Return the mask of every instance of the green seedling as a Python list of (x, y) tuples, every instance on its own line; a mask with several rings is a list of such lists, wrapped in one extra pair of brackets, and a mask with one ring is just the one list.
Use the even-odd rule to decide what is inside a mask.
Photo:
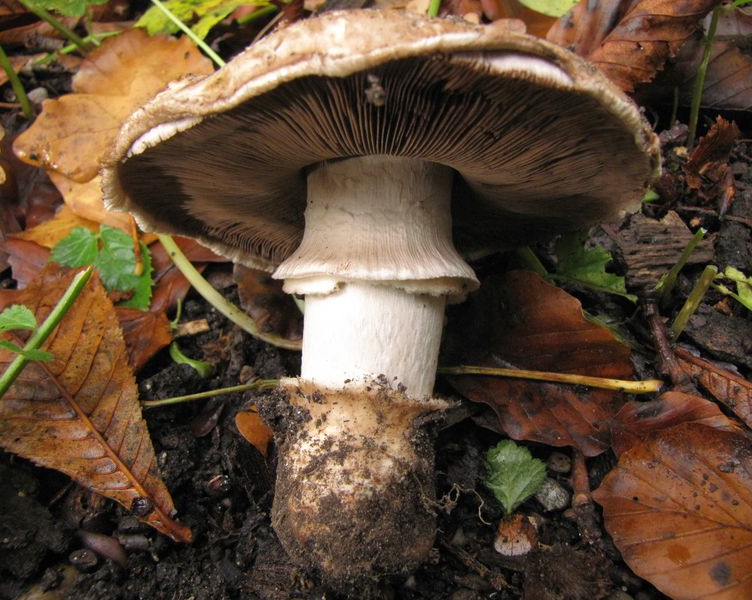
[(487, 487), (492, 491), (501, 504), (507, 516), (512, 514), (518, 506), (538, 491), (546, 477), (546, 467), (542, 460), (533, 458), (529, 450), (522, 446), (518, 446), (513, 440), (504, 440), (488, 451), (486, 455), (486, 464), (488, 475), (485, 482)]
[(555, 271), (552, 273), (547, 270), (529, 247), (518, 249), (517, 253), (528, 269), (535, 271), (542, 277), (552, 282), (564, 282), (575, 283), (599, 291), (621, 296), (635, 303), (637, 296), (627, 293), (624, 277), (606, 271), (606, 267), (612, 258), (609, 252), (601, 246), (597, 245), (591, 248), (586, 248), (587, 231), (562, 235), (556, 242), (553, 251), (556, 261)]
[[(13, 305), (0, 312), (0, 333), (23, 330), (32, 331), (37, 330), (37, 323), (34, 315), (29, 308), (23, 305)], [(33, 348), (27, 350), (22, 348), (16, 344), (7, 340), (0, 340), (0, 347), (15, 353), (29, 360), (36, 360), (47, 361), (52, 360), (53, 356), (51, 353)]]
[(659, 280), (655, 287), (655, 291), (660, 294), (659, 303), (665, 305), (676, 283), (679, 274), (693, 253), (697, 246), (707, 233), (705, 229), (700, 228), (693, 236), (685, 248), (676, 264), (665, 274)]
[(117, 228), (101, 225), (98, 234), (82, 227), (76, 227), (64, 238), (53, 247), (51, 258), (57, 263), (74, 268), (91, 265), (98, 269), (103, 285), (107, 291), (132, 292), (131, 297), (117, 305), (144, 310), (148, 310), (151, 298), (152, 285), (151, 276), (152, 267), (148, 248), (144, 243), (140, 243), (142, 273), (138, 273), (139, 266), (134, 249), (133, 239), (129, 235)]
[(1, 44), (0, 46), (0, 66), (4, 70), (23, 112), (24, 116), (29, 120), (33, 120), (34, 116), (34, 111), (23, 86), (10, 61)]
[(188, 395), (178, 396), (157, 400), (149, 400), (140, 402), (143, 408), (155, 408), (219, 396), (220, 395), (242, 392), (252, 390), (261, 391), (275, 388), (279, 385), (279, 380), (257, 380), (244, 384), (215, 389)]
[(716, 283), (714, 280), (713, 286), (716, 290), (735, 299), (752, 313), (752, 277), (748, 277), (741, 271), (733, 267), (729, 266), (724, 269), (724, 272), (716, 277), (717, 281), (729, 280), (735, 283), (736, 289), (736, 294), (722, 283)]
[(34, 355), (70, 309), (90, 278), (92, 271), (91, 266), (76, 275), (70, 285), (42, 324), (36, 328), (36, 320), (32, 313), (31, 320), (23, 309), (13, 309), (9, 315), (5, 317), (6, 326), (20, 323), (22, 327), (10, 327), (14, 329), (26, 329), (33, 322), (35, 327), (31, 329), (33, 333), (27, 342), (7, 368), (0, 378), (0, 397), (3, 396), (30, 360), (41, 360), (37, 358), (27, 358)]
[[(177, 341), (173, 341), (170, 346), (169, 351), (170, 356), (176, 364), (185, 364), (191, 367), (203, 378), (208, 378), (214, 373), (214, 367), (210, 362), (193, 359), (185, 355), (180, 348)], [(170, 323), (170, 327), (173, 334), (177, 331), (182, 312), (182, 303), (179, 298), (175, 317)]]
[(694, 314), (701, 303), (708, 288), (717, 274), (718, 268), (712, 265), (707, 265), (702, 274), (690, 293), (687, 299), (674, 320), (671, 326), (671, 331), (675, 340), (682, 333), (691, 316)]

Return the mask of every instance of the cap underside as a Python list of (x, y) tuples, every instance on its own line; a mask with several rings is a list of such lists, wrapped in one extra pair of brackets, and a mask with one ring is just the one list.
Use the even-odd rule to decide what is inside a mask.
[(233, 109), (204, 119), (198, 124), (132, 156), (116, 167), (123, 191), (149, 214), (149, 226), (198, 238), (226, 254), (258, 267), (273, 269), (297, 247), (302, 235), (306, 194), (305, 169), (322, 161), (356, 156), (383, 155), (423, 158), (449, 166), (457, 172), (453, 201), (453, 234), (457, 249), (467, 254), (529, 242), (532, 238), (615, 218), (619, 211), (640, 198), (653, 168), (639, 135), (597, 97), (551, 80), (550, 74), (494, 73), (490, 63), (507, 55), (525, 60), (525, 54), (477, 52), (478, 60), (445, 54), (397, 60), (342, 78), (302, 77), (248, 100)]

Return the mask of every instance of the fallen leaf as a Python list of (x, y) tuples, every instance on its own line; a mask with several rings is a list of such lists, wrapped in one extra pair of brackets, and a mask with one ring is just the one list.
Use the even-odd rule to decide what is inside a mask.
[(77, 182), (53, 171), (48, 171), (50, 179), (61, 194), (65, 202), (75, 214), (87, 220), (116, 227), (129, 234), (132, 227), (132, 217), (127, 213), (105, 210), (101, 187), (101, 181), (99, 175), (89, 181), (82, 183)]
[(143, 30), (134, 29), (106, 40), (86, 57), (72, 83), (74, 93), (43, 102), (43, 111), (26, 131), (15, 140), (14, 149), (17, 156), (30, 163), (58, 173), (78, 183), (87, 183), (97, 176), (101, 160), (111, 146), (124, 119), (166, 86), (169, 82), (189, 73), (207, 74), (212, 72), (211, 62), (203, 56), (188, 38), (176, 39), (164, 36), (149, 37)]
[(69, 234), (71, 230), (77, 227), (83, 227), (93, 232), (99, 231), (99, 223), (82, 217), (73, 212), (69, 206), (63, 204), (53, 218), (36, 226), (13, 235), (15, 239), (24, 240), (35, 243), (45, 248), (50, 249)]
[(137, 371), (141, 368), (158, 352), (172, 342), (172, 332), (170, 323), (164, 311), (158, 310), (144, 311), (132, 308), (116, 307), (116, 312), (123, 334), (128, 353), (129, 363), (133, 370)]
[(694, 356), (678, 346), (675, 351), (682, 368), (716, 399), (732, 411), (750, 427), (752, 427), (752, 383), (737, 374), (722, 368), (709, 361)]
[[(463, 364), (498, 367), (511, 367), (624, 379), (630, 379), (633, 373), (629, 358), (630, 350), (616, 340), (610, 332), (584, 318), (580, 302), (531, 271), (514, 271), (485, 281), (481, 289), (455, 311), (448, 328), (442, 364)], [(582, 389), (578, 387), (480, 376), (454, 376), (449, 380), (457, 390), (470, 400), (487, 404), (494, 409), (505, 432), (512, 438), (539, 442), (555, 446), (576, 446), (587, 456), (595, 456), (610, 447), (609, 423), (624, 402), (619, 393), (602, 390)]]
[(266, 458), (269, 444), (273, 438), (273, 434), (269, 427), (265, 424), (258, 414), (254, 405), (248, 409), (239, 411), (235, 417), (235, 423), (239, 433), (261, 453)]
[(10, 238), (0, 242), (0, 247), (4, 252), (8, 254), (8, 262), (12, 269), (13, 277), (16, 283), (18, 289), (24, 289), (41, 271), (49, 260), (50, 252), (49, 250), (33, 242), (16, 238)]
[(627, 402), (616, 415), (612, 426), (613, 438), (612, 448), (616, 454), (620, 455), (639, 443), (654, 432), (681, 424), (690, 422), (730, 431), (739, 431), (739, 426), (723, 414), (716, 404), (699, 396), (675, 391), (668, 391), (655, 400)]
[[(705, 136), (701, 138), (689, 157), (683, 169), (688, 187), (698, 190), (702, 189), (705, 181), (709, 182), (711, 188), (723, 180), (729, 171), (729, 157), (741, 132), (737, 125), (718, 116), (716, 121)], [(717, 194), (712, 189), (705, 194), (713, 197)]]
[(260, 332), (278, 335), (289, 340), (302, 340), (303, 322), (302, 313), (290, 295), (282, 292), (282, 281), (272, 279), (269, 273), (234, 264), (233, 269), (233, 278), (237, 285), (241, 308), (254, 320)]
[(605, 526), (626, 562), (637, 575), (649, 581), (665, 594), (676, 599), (724, 599), (733, 600), (752, 597), (752, 524), (752, 451), (749, 438), (742, 433), (722, 431), (691, 422), (656, 433), (621, 456), (617, 467), (608, 474), (593, 498), (603, 507)]
[(548, 33), (547, 38), (551, 41), (572, 49), (592, 62), (625, 92), (632, 92), (636, 84), (651, 81), (669, 59), (675, 57), (683, 44), (701, 27), (703, 18), (716, 5), (716, 0), (605, 0), (600, 2), (581, 0), (569, 15), (565, 15)]
[[(43, 466), (62, 471), (83, 486), (118, 502), (130, 510), (134, 501), (148, 500), (155, 509), (143, 517), (144, 521), (177, 541), (191, 541), (191, 530), (173, 520), (174, 508), (169, 494), (159, 474), (155, 455), (138, 400), (135, 379), (128, 365), (125, 346), (114, 309), (97, 278), (94, 276), (43, 348), (53, 354), (55, 359), (48, 363), (30, 363), (0, 401), (0, 443), (7, 450)], [(72, 279), (73, 271), (64, 272), (52, 264), (22, 291), (7, 291), (0, 293), (0, 308), (12, 303), (24, 304), (32, 310), (40, 323), (46, 318)], [(0, 363), (5, 369), (15, 355), (0, 348)]]

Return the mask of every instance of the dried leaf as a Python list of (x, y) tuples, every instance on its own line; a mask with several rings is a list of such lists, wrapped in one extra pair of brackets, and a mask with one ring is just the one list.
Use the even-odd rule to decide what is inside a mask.
[(689, 187), (698, 190), (702, 189), (705, 179), (710, 183), (711, 190), (706, 190), (706, 195), (713, 197), (718, 194), (713, 189), (718, 184), (722, 182), (729, 171), (729, 157), (740, 134), (739, 128), (734, 122), (730, 122), (718, 116), (715, 123), (704, 137), (699, 142), (692, 152), (687, 162), (684, 166), (684, 173)]
[[(40, 465), (62, 471), (89, 489), (117, 501), (128, 509), (139, 497), (149, 500), (155, 509), (144, 517), (144, 521), (178, 541), (189, 541), (192, 537), (189, 529), (173, 520), (174, 509), (171, 498), (160, 477), (154, 452), (138, 401), (135, 379), (127, 363), (127, 355), (115, 312), (98, 280), (93, 276), (91, 281), (43, 348), (56, 357), (51, 363), (30, 363), (0, 401), (0, 443), (7, 450), (31, 460)], [(12, 303), (24, 304), (32, 310), (40, 323), (45, 318), (69, 284), (73, 273), (63, 273), (51, 265), (22, 291), (5, 291), (0, 296), (0, 308)], [(13, 358), (12, 354), (0, 348), (0, 364), (4, 369)]]
[(49, 250), (33, 242), (28, 241), (16, 238), (10, 238), (0, 242), (0, 247), (4, 252), (8, 254), (8, 262), (12, 269), (14, 279), (19, 289), (24, 289), (41, 271), (48, 262), (50, 254)]
[(696, 424), (684, 424), (653, 435), (621, 456), (617, 465), (593, 496), (603, 508), (605, 525), (626, 562), (635, 573), (649, 581), (665, 594), (675, 599), (736, 599), (752, 597), (752, 551), (752, 451), (748, 437), (740, 433), (723, 431)]
[(83, 218), (73, 212), (69, 206), (63, 205), (53, 218), (34, 227), (18, 233), (13, 236), (14, 238), (33, 242), (45, 248), (50, 249), (70, 233), (70, 231), (76, 227), (83, 227), (93, 232), (98, 231), (99, 225), (97, 222)]
[(250, 443), (266, 458), (269, 444), (273, 438), (272, 432), (259, 416), (254, 405), (247, 410), (240, 411), (236, 414), (235, 423), (241, 435)]
[[(547, 283), (536, 274), (528, 271), (516, 271), (485, 281), (479, 292), (455, 310), (457, 316), (449, 324), (443, 364), (466, 364), (573, 373), (621, 379), (631, 378), (630, 350), (615, 340), (607, 330), (585, 319), (579, 301), (562, 290)], [(476, 376), (450, 377), (451, 384), (469, 400), (487, 403), (495, 410), (505, 432), (512, 438), (534, 441), (556, 446), (573, 445), (588, 456), (598, 455), (610, 446), (609, 423), (624, 401), (618, 393), (601, 390), (585, 390), (570, 386)]]
[(597, 2), (581, 1), (568, 13), (555, 22), (546, 34), (546, 38), (554, 43), (567, 48), (581, 56), (587, 57), (600, 45), (616, 23), (620, 21), (633, 3), (633, 0), (601, 0)]
[(716, 399), (732, 411), (750, 427), (752, 427), (752, 384), (741, 376), (718, 366), (711, 362), (694, 356), (682, 348), (676, 348), (676, 354), (683, 369)]
[(275, 334), (289, 340), (302, 340), (303, 323), (302, 314), (291, 297), (282, 291), (282, 281), (272, 279), (269, 273), (234, 264), (233, 279), (237, 283), (241, 307), (245, 310), (254, 321), (261, 332)]
[(165, 87), (169, 82), (189, 73), (207, 74), (212, 71), (211, 64), (187, 38), (177, 39), (160, 36), (151, 38), (143, 30), (132, 30), (105, 40), (100, 47), (88, 54), (73, 81), (74, 93), (44, 102), (43, 111), (28, 130), (18, 137), (14, 145), (15, 153), (24, 160), (56, 172), (78, 183), (88, 183), (97, 176), (101, 160), (111, 146), (124, 119), (137, 108)]
[[(632, 92), (636, 84), (651, 81), (658, 71), (662, 70), (667, 60), (676, 56), (680, 48), (701, 26), (702, 19), (716, 5), (716, 0), (636, 0), (630, 3), (622, 2), (593, 3), (586, 0), (581, 1), (572, 16), (583, 15), (583, 28), (589, 33), (596, 32), (596, 39), (606, 32), (597, 46), (592, 43), (579, 45), (574, 44), (575, 49), (593, 63), (625, 92)], [(569, 46), (572, 39), (587, 39), (587, 34), (576, 35), (577, 21), (570, 20), (565, 16), (561, 25), (550, 32), (549, 39)], [(567, 31), (569, 22), (576, 32)], [(601, 8), (600, 4), (606, 4), (608, 9)], [(628, 5), (626, 12), (621, 11)]]
[(164, 311), (160, 310), (144, 311), (131, 308), (117, 307), (116, 312), (123, 334), (127, 349), (130, 366), (136, 371), (143, 367), (155, 354), (172, 342), (172, 332), (170, 323)]
[(61, 194), (67, 206), (77, 215), (87, 220), (119, 228), (127, 233), (131, 231), (132, 217), (127, 213), (111, 211), (107, 211), (104, 206), (100, 177), (98, 175), (86, 183), (78, 183), (53, 171), (49, 171), (48, 175)]
[(661, 395), (658, 399), (646, 401), (630, 401), (617, 413), (613, 427), (613, 449), (616, 454), (620, 455), (639, 443), (651, 434), (680, 424), (690, 422), (730, 431), (739, 431), (739, 427), (721, 412), (717, 405), (701, 397), (676, 391), (670, 391)]

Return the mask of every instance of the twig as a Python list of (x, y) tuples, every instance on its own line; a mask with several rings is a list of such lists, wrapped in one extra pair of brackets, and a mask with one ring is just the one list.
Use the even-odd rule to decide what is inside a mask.
[(452, 367), (439, 367), (438, 373), (444, 375), (486, 375), (535, 380), (539, 381), (571, 384), (626, 392), (636, 394), (641, 394), (657, 392), (663, 387), (663, 382), (659, 380), (632, 381), (588, 376), (583, 375), (503, 368), (461, 365)]
[(643, 302), (643, 312), (648, 323), (657, 354), (658, 369), (660, 373), (668, 375), (674, 388), (679, 391), (685, 391), (689, 393), (697, 392), (690, 378), (680, 365), (670, 345), (667, 330), (654, 300), (650, 299)]
[(269, 389), (277, 386), (278, 380), (258, 380), (250, 383), (233, 386), (187, 395), (179, 396), (158, 400), (141, 401), (141, 406), (145, 408), (152, 408), (165, 406), (227, 394), (252, 390), (260, 390)]

